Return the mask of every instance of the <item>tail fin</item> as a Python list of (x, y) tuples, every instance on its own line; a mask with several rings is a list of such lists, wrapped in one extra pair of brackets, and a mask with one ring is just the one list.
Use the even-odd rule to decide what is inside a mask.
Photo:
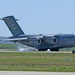
[(16, 36), (23, 34), (24, 34), (24, 33), (16, 21), (17, 19), (14, 18), (14, 16), (8, 16), (1, 19), (6, 23), (6, 24), (13, 35)]

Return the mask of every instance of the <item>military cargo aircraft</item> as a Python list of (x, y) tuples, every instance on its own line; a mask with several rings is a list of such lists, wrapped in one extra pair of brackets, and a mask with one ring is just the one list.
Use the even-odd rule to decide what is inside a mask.
[(14, 18), (16, 17), (12, 16), (7, 16), (0, 19), (3, 20), (11, 32), (13, 36), (9, 37), (5, 39), (4, 37), (4, 39), (0, 39), (1, 41), (5, 41), (18, 42), (24, 45), (25, 45), (36, 48), (37, 49), (39, 50), (37, 51), (48, 51), (46, 50), (50, 49), (50, 51), (59, 51), (60, 48), (74, 47), (75, 45), (75, 35), (73, 34), (63, 34), (49, 35), (45, 35), (41, 34), (37, 35), (28, 35), (24, 33), (20, 27), (17, 22), (19, 20)]

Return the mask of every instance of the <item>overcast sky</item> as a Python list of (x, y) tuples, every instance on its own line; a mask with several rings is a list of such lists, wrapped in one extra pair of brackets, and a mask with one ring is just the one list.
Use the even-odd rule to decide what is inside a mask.
[[(75, 33), (75, 0), (0, 0), (0, 18), (7, 16), (12, 15), (16, 18), (20, 20), (19, 22), (18, 22), (23, 31), (27, 34), (52, 34), (65, 33), (63, 34), (69, 33), (67, 34), (71, 33)], [(12, 35), (3, 21), (0, 21), (0, 36), (12, 36)]]

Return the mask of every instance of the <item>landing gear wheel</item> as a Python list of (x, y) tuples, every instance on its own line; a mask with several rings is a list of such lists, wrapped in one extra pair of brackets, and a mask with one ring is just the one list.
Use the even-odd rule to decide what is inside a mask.
[(50, 51), (59, 51), (59, 49), (57, 48), (54, 48), (50, 49)]
[(41, 49), (38, 49), (38, 51), (41, 51)]
[(74, 51), (73, 49), (72, 54), (75, 54), (75, 50)]

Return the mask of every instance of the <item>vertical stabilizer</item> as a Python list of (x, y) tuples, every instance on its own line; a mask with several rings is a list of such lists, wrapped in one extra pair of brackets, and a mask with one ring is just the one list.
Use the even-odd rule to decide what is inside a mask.
[(11, 32), (14, 36), (18, 36), (22, 34), (24, 34), (24, 33), (16, 21), (17, 20), (13, 17), (15, 16), (8, 16), (1, 19), (6, 23), (6, 24)]

